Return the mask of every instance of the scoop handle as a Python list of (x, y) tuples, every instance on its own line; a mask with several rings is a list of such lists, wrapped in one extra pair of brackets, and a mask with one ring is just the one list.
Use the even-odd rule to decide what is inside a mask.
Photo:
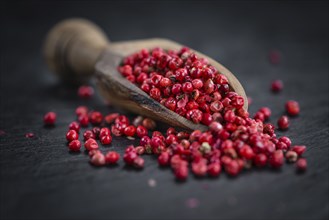
[(59, 75), (62, 80), (71, 83), (81, 83), (87, 81), (93, 74), (95, 70), (95, 65), (104, 50), (108, 46), (109, 41), (102, 29), (95, 24), (85, 19), (76, 18), (74, 19), (70, 19), (64, 20), (55, 25), (49, 32), (44, 43), (44, 53), (47, 64), (52, 71)]

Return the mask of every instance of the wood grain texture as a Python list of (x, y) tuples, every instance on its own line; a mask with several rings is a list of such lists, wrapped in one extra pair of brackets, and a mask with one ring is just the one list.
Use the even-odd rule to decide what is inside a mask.
[[(23, 1), (18, 4), (1, 5), (0, 10), (2, 33), (0, 37), (2, 43), (0, 61), (0, 129), (6, 133), (0, 137), (0, 219), (218, 219), (327, 219), (329, 211), (328, 198), (329, 171), (328, 116), (329, 112), (328, 87), (328, 2), (286, 2), (245, 2), (185, 2), (162, 1), (157, 3), (128, 1), (111, 2), (77, 1), (29, 2)], [(308, 171), (302, 175), (295, 174), (294, 165), (284, 164), (282, 171), (260, 170), (245, 171), (237, 178), (232, 179), (223, 174), (217, 179), (199, 179), (190, 175), (186, 183), (176, 183), (170, 169), (160, 169), (153, 156), (144, 156), (146, 166), (142, 172), (125, 167), (122, 161), (115, 167), (94, 168), (88, 164), (88, 156), (83, 152), (79, 154), (69, 154), (66, 144), (65, 135), (69, 123), (75, 119), (74, 109), (82, 104), (105, 113), (119, 111), (115, 107), (105, 105), (98, 93), (92, 100), (82, 100), (77, 97), (76, 88), (67, 87), (58, 82), (45, 64), (40, 51), (44, 37), (51, 26), (61, 20), (73, 16), (86, 17), (97, 22), (114, 41), (140, 39), (161, 36), (177, 41), (219, 60), (237, 76), (253, 101), (248, 110), (253, 115), (261, 106), (269, 106), (272, 110), (271, 123), (275, 124), (278, 117), (284, 114), (284, 102), (291, 98), (300, 102), (301, 116), (291, 119), (291, 128), (285, 132), (278, 132), (279, 136), (285, 135), (290, 136), (294, 144), (304, 144), (308, 147), (305, 156), (308, 160)], [(138, 143), (138, 139), (113, 138), (113, 143), (102, 151), (115, 150), (122, 154), (126, 145)], [(43, 114), (51, 110), (57, 112), (58, 119), (55, 128), (44, 128), (42, 122)], [(283, 80), (285, 87), (281, 94), (269, 93), (269, 85), (274, 78)], [(273, 49), (280, 50), (282, 59), (279, 65), (271, 65), (268, 61), (268, 52)], [(186, 206), (186, 199), (197, 198), (200, 206), (192, 209)], [(37, 137), (28, 140), (23, 136), (27, 132), (34, 132)], [(148, 187), (150, 177), (157, 181), (156, 187)], [(160, 132), (165, 132), (167, 125), (158, 122)], [(132, 119), (134, 114), (119, 109)]]

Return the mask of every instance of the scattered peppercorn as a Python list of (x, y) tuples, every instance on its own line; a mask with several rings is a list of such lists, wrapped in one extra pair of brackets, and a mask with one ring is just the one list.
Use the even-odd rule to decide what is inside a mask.
[(94, 93), (94, 89), (90, 86), (86, 86), (82, 85), (84, 86), (80, 86), (78, 90), (78, 93), (79, 97), (84, 98), (86, 99), (91, 97)]
[(285, 105), (286, 110), (289, 115), (292, 116), (297, 116), (299, 114), (300, 110), (299, 103), (295, 101), (291, 100), (289, 101), (287, 101)]
[(54, 112), (49, 112), (45, 114), (44, 117), (44, 121), (45, 125), (54, 125), (56, 120), (56, 113)]
[[(266, 107), (259, 108), (252, 119), (243, 107), (246, 100), (230, 89), (227, 78), (216, 70), (207, 60), (198, 57), (187, 48), (183, 48), (179, 51), (166, 51), (159, 48), (151, 50), (143, 50), (125, 58), (122, 65), (117, 68), (127, 80), (138, 85), (144, 91), (167, 108), (196, 123), (202, 123), (210, 127), (207, 131), (196, 130), (191, 132), (178, 131), (170, 126), (164, 134), (156, 130), (156, 122), (152, 119), (139, 116), (130, 121), (126, 115), (116, 113), (104, 114), (95, 110), (91, 111), (85, 106), (80, 106), (75, 110), (78, 120), (71, 123), (66, 137), (69, 142), (68, 146), (71, 151), (79, 151), (81, 147), (78, 134), (80, 127), (87, 127), (91, 124), (97, 126), (83, 132), (84, 145), (89, 155), (91, 164), (97, 166), (103, 166), (107, 164), (116, 164), (120, 158), (120, 154), (114, 151), (110, 151), (104, 154), (100, 151), (99, 142), (103, 145), (111, 144), (113, 136), (125, 136), (129, 138), (139, 138), (139, 145), (135, 146), (131, 145), (127, 146), (123, 155), (123, 160), (127, 166), (134, 167), (140, 169), (144, 167), (145, 162), (142, 157), (146, 154), (156, 155), (159, 166), (167, 166), (171, 168), (177, 180), (183, 181), (187, 179), (190, 171), (197, 177), (218, 177), (222, 171), (231, 176), (236, 176), (245, 169), (249, 169), (255, 166), (260, 168), (268, 165), (275, 169), (280, 168), (283, 164), (285, 157), (288, 162), (295, 162), (298, 170), (306, 170), (307, 165), (305, 158), (300, 158), (306, 150), (306, 146), (298, 145), (291, 146), (292, 142), (287, 136), (277, 137), (274, 125), (264, 122), (270, 118), (272, 113), (270, 108)], [(294, 101), (287, 101), (286, 110), (289, 116), (299, 115), (299, 104)], [(289, 119), (286, 115), (277, 120), (279, 129), (286, 130), (289, 126)], [(276, 92), (282, 90), (282, 81), (272, 83), (272, 90)]]

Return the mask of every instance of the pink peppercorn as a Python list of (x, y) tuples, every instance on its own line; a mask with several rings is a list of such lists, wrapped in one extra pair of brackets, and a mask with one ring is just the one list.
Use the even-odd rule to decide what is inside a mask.
[(79, 136), (77, 132), (74, 130), (69, 130), (66, 135), (66, 139), (70, 142), (74, 140), (77, 140)]
[(83, 135), (85, 141), (91, 138), (94, 139), (96, 138), (94, 133), (92, 131), (88, 130), (86, 130)]
[(132, 125), (128, 126), (124, 129), (124, 134), (127, 136), (133, 137), (135, 135), (136, 131), (136, 127)]
[(75, 112), (77, 116), (83, 115), (87, 115), (88, 111), (88, 108), (85, 106), (80, 106), (76, 108)]
[(221, 171), (221, 166), (219, 162), (217, 162), (209, 164), (207, 169), (208, 175), (212, 177), (215, 177), (219, 176), (219, 175)]
[(108, 135), (107, 136), (103, 136), (100, 138), (100, 142), (104, 145), (108, 145), (111, 144), (112, 140), (112, 136)]
[(303, 154), (306, 150), (306, 146), (302, 146), (296, 145), (294, 146), (290, 149), (298, 154), (298, 156), (302, 156)]
[(88, 115), (80, 115), (78, 118), (78, 120), (81, 126), (83, 127), (87, 127), (89, 123), (89, 119)]
[(281, 130), (285, 130), (288, 129), (289, 125), (289, 120), (287, 116), (281, 116), (278, 121), (277, 124), (278, 122), (278, 126)]
[(100, 112), (96, 111), (94, 111), (90, 113), (89, 118), (91, 124), (96, 125), (100, 124), (103, 120), (103, 116)]
[(254, 158), (254, 162), (257, 167), (264, 167), (267, 163), (267, 156), (265, 154), (261, 153), (259, 154), (257, 154)]
[(286, 110), (289, 115), (292, 116), (297, 116), (299, 114), (300, 110), (299, 103), (295, 101), (291, 100), (289, 101), (287, 101), (285, 105)]
[(184, 165), (182, 165), (178, 166), (178, 167), (174, 169), (174, 173), (177, 180), (183, 181), (187, 179), (188, 175), (188, 167)]
[(232, 160), (226, 164), (225, 167), (225, 171), (231, 176), (237, 176), (240, 170), (240, 168), (238, 162), (236, 160)]
[(91, 164), (95, 166), (101, 166), (105, 165), (106, 162), (105, 157), (102, 153), (96, 153), (91, 157), (90, 162)]
[(271, 90), (274, 92), (280, 92), (283, 88), (283, 82), (280, 80), (276, 80), (272, 82), (271, 86)]
[(85, 141), (84, 145), (86, 150), (90, 151), (93, 150), (97, 150), (99, 147), (96, 141), (97, 140), (95, 140), (91, 138), (89, 139), (86, 141)]
[(299, 158), (296, 163), (296, 167), (298, 171), (302, 172), (306, 171), (307, 167), (307, 162), (305, 158)]
[(280, 168), (283, 164), (284, 160), (284, 156), (282, 150), (278, 150), (274, 152), (270, 158), (269, 162), (272, 167), (278, 169), (276, 168)]
[(132, 151), (125, 153), (123, 158), (126, 164), (131, 165), (133, 165), (134, 161), (138, 156), (136, 152)]
[(165, 166), (169, 165), (170, 157), (168, 152), (163, 152), (159, 155), (158, 160), (159, 165), (164, 166)]
[(69, 149), (72, 151), (80, 151), (81, 145), (80, 141), (78, 140), (74, 140), (70, 142), (69, 145)]
[(144, 167), (144, 163), (145, 163), (143, 158), (142, 157), (139, 157), (135, 158), (133, 162), (133, 166), (140, 169)]
[(44, 120), (44, 124), (47, 125), (54, 125), (56, 120), (56, 113), (52, 112), (49, 112), (45, 114), (43, 120)]
[(94, 93), (94, 89), (90, 86), (80, 86), (78, 90), (78, 93), (79, 97), (84, 98), (90, 98)]
[(69, 130), (75, 130), (77, 132), (81, 131), (80, 130), (80, 126), (78, 122), (74, 121), (75, 122), (71, 122), (69, 126)]
[(120, 158), (120, 154), (114, 151), (109, 151), (105, 156), (105, 160), (107, 164), (116, 164), (117, 162)]

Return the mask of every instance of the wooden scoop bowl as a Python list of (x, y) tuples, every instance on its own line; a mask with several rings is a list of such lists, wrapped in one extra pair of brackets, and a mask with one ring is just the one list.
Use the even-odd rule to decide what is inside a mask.
[[(94, 73), (96, 77), (99, 90), (102, 96), (111, 103), (115, 105), (136, 113), (142, 115), (165, 122), (171, 125), (193, 130), (199, 129), (203, 131), (207, 129), (207, 126), (200, 124), (196, 124), (189, 120), (168, 109), (153, 99), (138, 87), (127, 80), (117, 71), (117, 67), (121, 62), (123, 58), (144, 48), (151, 49), (158, 47), (165, 49), (178, 50), (183, 46), (175, 42), (165, 39), (158, 38), (128, 41), (122, 42), (109, 42), (104, 32), (97, 26), (88, 20), (80, 19), (68, 19), (59, 23), (49, 32), (44, 45), (44, 52), (49, 68), (60, 76), (64, 81), (77, 83), (86, 82)], [(247, 111), (248, 106), (245, 92), (240, 83), (230, 71), (214, 60), (196, 51), (197, 56), (206, 58), (217, 70), (228, 78), (231, 88), (245, 99), (244, 107)]]

